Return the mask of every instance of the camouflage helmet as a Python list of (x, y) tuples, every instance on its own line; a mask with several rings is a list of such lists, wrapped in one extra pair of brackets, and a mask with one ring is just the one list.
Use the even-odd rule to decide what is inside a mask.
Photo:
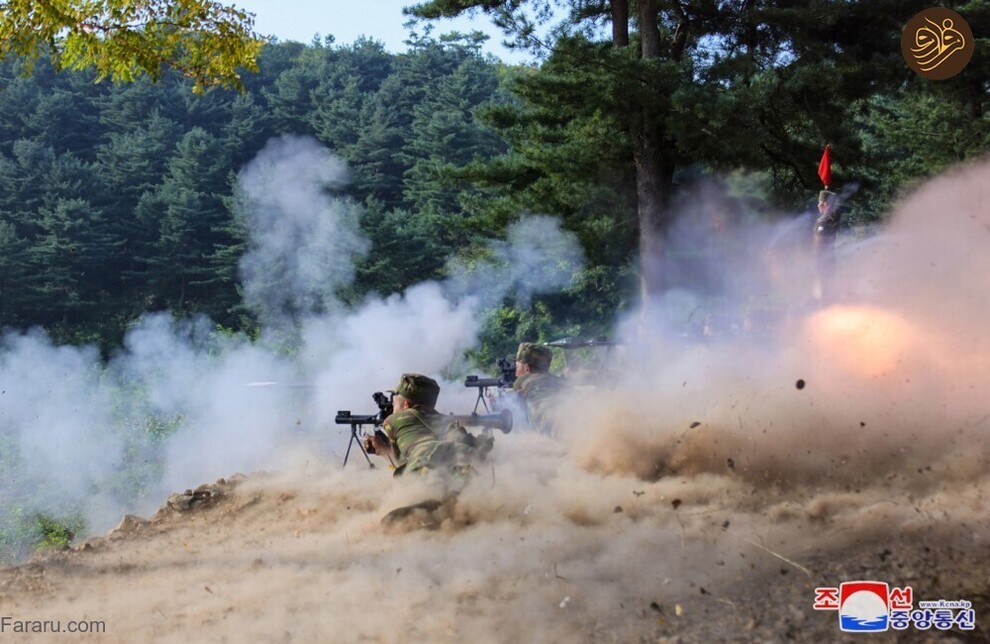
[(819, 192), (819, 197), (818, 199), (819, 203), (825, 203), (833, 207), (837, 205), (837, 200), (838, 196), (837, 193), (827, 190), (823, 190)]
[(548, 347), (531, 343), (521, 343), (518, 348), (516, 360), (528, 365), (534, 370), (539, 371), (548, 371), (553, 358), (552, 352)]
[(433, 379), (421, 374), (406, 373), (401, 376), (400, 381), (395, 389), (395, 393), (409, 400), (413, 405), (431, 408), (435, 406), (440, 390), (439, 384)]

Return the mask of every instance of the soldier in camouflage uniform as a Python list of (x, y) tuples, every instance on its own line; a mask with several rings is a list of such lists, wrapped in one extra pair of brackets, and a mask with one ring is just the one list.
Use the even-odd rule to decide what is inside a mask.
[(491, 436), (487, 440), (472, 436), (459, 427), (449, 427), (443, 415), (436, 411), (435, 407), (440, 388), (436, 380), (420, 374), (403, 374), (393, 396), (393, 413), (383, 421), (383, 432), (365, 438), (365, 447), (368, 452), (387, 456), (395, 467), (394, 475), (399, 476), (407, 472), (424, 473), (433, 470), (441, 470), (447, 473), (470, 473), (472, 460), (484, 458), (492, 446)]
[(816, 265), (816, 280), (813, 292), (815, 298), (820, 300), (829, 299), (829, 292), (834, 271), (835, 261), (834, 245), (841, 221), (841, 215), (839, 211), (838, 195), (828, 190), (822, 190), (819, 195), (818, 204), (819, 217), (815, 221), (814, 243), (813, 247)]
[(518, 348), (516, 359), (516, 379), (513, 388), (525, 402), (530, 424), (542, 433), (554, 435), (554, 427), (551, 412), (556, 397), (563, 388), (563, 381), (548, 372), (552, 361), (552, 352), (548, 347), (527, 343), (521, 343)]

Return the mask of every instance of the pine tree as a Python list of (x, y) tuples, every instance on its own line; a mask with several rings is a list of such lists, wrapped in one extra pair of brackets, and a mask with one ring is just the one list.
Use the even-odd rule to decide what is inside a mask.
[(405, 174), (406, 200), (418, 210), (436, 213), (460, 211), (459, 195), (447, 185), (445, 170), (452, 167), (461, 167), (473, 161), (489, 159), (505, 151), (504, 145), (494, 132), (476, 121), (475, 110), (491, 101), (498, 88), (498, 80), (492, 67), (484, 63), (477, 57), (468, 57), (451, 74), (437, 80), (435, 88), (423, 101), (415, 107), (408, 152), (415, 160), (412, 166)]
[(0, 328), (16, 328), (24, 323), (25, 295), (32, 276), (28, 265), (27, 242), (18, 236), (15, 225), (0, 214)]
[(209, 290), (200, 288), (211, 281), (210, 260), (218, 245), (227, 242), (222, 231), (228, 216), (222, 196), (227, 190), (227, 162), (222, 143), (202, 129), (194, 128), (184, 135), (177, 145), (175, 153), (169, 162), (168, 175), (158, 189), (140, 202), (138, 212), (143, 224), (157, 230), (157, 236), (143, 261), (147, 266), (144, 276), (155, 294), (155, 305), (183, 313), (208, 303)]
[(91, 205), (82, 199), (60, 199), (51, 207), (42, 208), (39, 213), (42, 233), (28, 251), (29, 260), (36, 276), (31, 280), (37, 319), (50, 328), (56, 327), (61, 335), (71, 335), (73, 330), (96, 318), (99, 314), (101, 302), (100, 293), (114, 290), (115, 285), (103, 269), (116, 241)]
[[(534, 15), (554, 15), (541, 9), (551, 5), (562, 17), (549, 42), (546, 60), (538, 72), (520, 75), (515, 85), (526, 106), (514, 122), (524, 124), (532, 137), (515, 143), (516, 154), (525, 158), (496, 164), (490, 177), (503, 172), (502, 184), (515, 187), (520, 183), (535, 192), (547, 185), (556, 194), (553, 177), (562, 175), (552, 165), (569, 166), (569, 151), (590, 144), (621, 161), (615, 178), (625, 178), (630, 167), (634, 181), (642, 297), (670, 288), (663, 266), (664, 240), (671, 221), (670, 203), (679, 174), (687, 177), (695, 167), (720, 168), (749, 164), (773, 167), (777, 182), (790, 197), (815, 186), (809, 162), (828, 140), (850, 160), (859, 154), (850, 111), (859, 99), (904, 81), (907, 72), (900, 58), (899, 39), (904, 23), (923, 3), (884, 1), (831, 3), (809, 0), (780, 3), (758, 0), (715, 4), (702, 0), (629, 0), (534, 2), (463, 0), (431, 0), (411, 9), (418, 17), (437, 18), (480, 8), (523, 45), (543, 46), (526, 9)], [(612, 26), (608, 36), (598, 28), (603, 22)]]

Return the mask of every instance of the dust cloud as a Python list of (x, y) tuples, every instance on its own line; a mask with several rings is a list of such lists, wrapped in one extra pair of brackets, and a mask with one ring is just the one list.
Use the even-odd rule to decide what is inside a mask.
[(56, 346), (40, 331), (6, 333), (0, 342), (0, 446), (10, 485), (0, 495), (0, 517), (82, 513), (93, 530), (106, 531), (126, 512), (149, 514), (168, 493), (236, 472), (266, 469), (285, 451), (310, 443), (321, 454), (343, 455), (350, 434), (332, 421), (337, 409), (373, 413), (372, 392), (393, 388), (402, 372), (449, 373), (455, 382), (445, 383), (444, 412), (469, 413), (475, 398), (456, 381), (469, 369), (463, 354), (477, 343), (484, 310), (507, 299), (525, 302), (534, 294), (566, 287), (584, 260), (576, 237), (549, 216), (526, 217), (508, 228), (506, 240), (492, 240), (486, 252), (469, 265), (451, 265), (449, 280), (422, 283), (384, 299), (370, 295), (354, 307), (337, 300), (337, 290), (353, 281), (355, 265), (371, 247), (359, 224), (362, 208), (346, 195), (347, 165), (311, 138), (287, 136), (274, 139), (241, 171), (236, 199), (238, 220), (249, 237), (241, 268), (245, 303), (263, 324), (260, 339), (224, 332), (204, 317), (178, 320), (164, 314), (147, 314), (127, 333), (122, 350), (105, 364), (94, 349)]
[[(262, 462), (269, 473), (250, 476), (220, 506), (145, 526), (135, 538), (120, 531), (84, 552), (57, 560), (44, 578), (25, 570), (0, 585), (0, 597), (17, 615), (106, 618), (109, 641), (241, 638), (269, 641), (629, 641), (677, 634), (690, 626), (715, 639), (780, 636), (776, 629), (814, 621), (812, 588), (873, 574), (855, 553), (888, 556), (913, 539), (985, 551), (990, 537), (987, 334), (990, 224), (984, 164), (965, 167), (930, 182), (900, 203), (882, 234), (841, 242), (830, 301), (812, 298), (809, 246), (794, 221), (775, 223), (687, 209), (672, 242), (702, 240), (707, 293), (733, 293), (719, 300), (687, 289), (667, 297), (658, 315), (637, 315), (619, 323), (621, 346), (597, 379), (577, 386), (557, 408), (559, 437), (520, 431), (497, 437), (495, 450), (459, 495), (436, 512), (385, 528), (379, 519), (394, 508), (437, 496), (438, 483), (428, 478), (394, 480), (384, 468), (339, 467), (340, 451), (327, 452), (322, 434), (253, 433), (248, 427), (285, 425), (272, 411), (289, 409), (296, 394), (320, 417), (390, 384), (401, 370), (438, 371), (474, 342), (477, 298), (449, 296), (449, 285), (425, 284), (342, 315), (316, 315), (302, 322), (302, 346), (293, 362), (271, 361), (240, 340), (211, 357), (208, 373), (201, 372), (202, 354), (189, 349), (181, 368), (164, 365), (162, 355), (183, 356), (185, 350), (162, 341), (178, 333), (171, 322), (154, 344), (134, 339), (130, 361), (157, 366), (162, 381), (200, 383), (196, 396), (170, 386), (150, 397), (164, 409), (175, 392), (200, 432), (169, 443), (171, 482), (188, 486)], [(254, 377), (315, 383), (313, 392), (266, 387), (212, 406), (205, 401)], [(893, 583), (935, 583), (920, 562), (900, 559)], [(786, 584), (793, 606), (771, 620), (759, 598)], [(453, 382), (441, 394), (441, 404), (460, 404), (466, 393)], [(86, 354), (73, 354), (67, 379), (89, 369)], [(43, 344), (36, 359), (51, 362), (60, 349)], [(40, 342), (23, 335), (7, 343)]]

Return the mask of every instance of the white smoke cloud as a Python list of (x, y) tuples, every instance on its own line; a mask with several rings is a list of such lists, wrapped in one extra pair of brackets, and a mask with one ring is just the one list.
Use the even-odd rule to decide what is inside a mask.
[(489, 242), (485, 256), (471, 260), (456, 258), (449, 261), (446, 288), (452, 297), (473, 296), (486, 306), (498, 305), (508, 296), (525, 307), (534, 294), (554, 292), (568, 286), (584, 263), (583, 251), (575, 234), (563, 230), (558, 219), (543, 215), (528, 216), (507, 229), (506, 240), (496, 240)]
[(39, 332), (26, 334), (7, 334), (0, 346), (0, 431), (7, 438), (14, 437), (19, 457), (32, 465), (27, 472), (27, 478), (49, 480), (52, 487), (79, 491), (79, 495), (98, 493), (103, 474), (120, 461), (122, 446), (110, 429), (110, 412), (112, 401), (100, 381), (101, 368), (96, 350), (54, 346)]
[[(0, 424), (30, 480), (46, 481), (47, 498), (30, 500), (29, 511), (71, 507), (83, 511), (96, 531), (113, 525), (124, 511), (146, 513), (169, 493), (239, 471), (263, 470), (302, 440), (340, 456), (347, 445), (347, 429), (331, 424), (338, 408), (372, 413), (371, 392), (393, 388), (401, 372), (423, 372), (439, 377), (464, 373), (464, 351), (476, 345), (483, 310), (509, 296), (522, 300), (567, 284), (581, 263), (581, 253), (575, 237), (548, 216), (525, 219), (509, 229), (506, 240), (492, 242), (486, 258), (467, 269), (453, 268), (449, 281), (423, 283), (384, 299), (371, 296), (350, 311), (336, 300), (335, 290), (352, 282), (356, 263), (370, 247), (359, 227), (360, 208), (346, 197), (337, 195), (347, 177), (346, 165), (310, 138), (286, 137), (272, 140), (240, 174), (241, 213), (250, 239), (242, 264), (245, 298), (267, 329), (291, 330), (295, 338), (288, 352), (276, 343), (254, 343), (242, 335), (219, 333), (206, 318), (178, 321), (165, 314), (147, 315), (130, 330), (118, 355), (104, 365), (94, 349), (54, 346), (40, 333), (7, 335), (0, 353)], [(472, 408), (475, 392), (453, 382), (445, 384), (440, 406), (462, 414)]]
[(298, 390), (282, 387), (276, 388), (252, 386), (252, 383), (276, 382), (291, 383), (296, 379), (296, 370), (287, 360), (247, 341), (243, 336), (218, 336), (210, 333), (208, 321), (178, 322), (165, 314), (146, 317), (140, 325), (129, 333), (125, 343), (128, 352), (116, 360), (112, 367), (130, 382), (139, 385), (147, 398), (149, 412), (161, 417), (182, 419), (180, 430), (169, 438), (165, 451), (165, 467), (160, 491), (191, 486), (196, 478), (216, 478), (240, 470), (252, 470), (263, 466), (300, 415), (293, 414), (292, 403), (298, 403)]
[(244, 199), (243, 214), (250, 239), (249, 248), (241, 260), (245, 304), (259, 315), (263, 322), (274, 325), (282, 317), (336, 309), (337, 305), (335, 294), (337, 288), (353, 280), (355, 262), (366, 254), (371, 245), (359, 228), (359, 207), (345, 197), (329, 198), (328, 190), (339, 189), (346, 184), (348, 173), (346, 164), (313, 139), (287, 135), (270, 141), (239, 175)]

